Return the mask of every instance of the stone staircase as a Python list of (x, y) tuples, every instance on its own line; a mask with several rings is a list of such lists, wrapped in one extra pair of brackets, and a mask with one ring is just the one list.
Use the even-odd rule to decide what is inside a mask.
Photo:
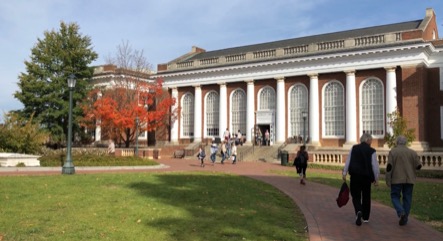
[(277, 158), (279, 158), (279, 147), (277, 146), (240, 146), (237, 151), (242, 153), (241, 161), (259, 161), (270, 162), (274, 162), (281, 161)]

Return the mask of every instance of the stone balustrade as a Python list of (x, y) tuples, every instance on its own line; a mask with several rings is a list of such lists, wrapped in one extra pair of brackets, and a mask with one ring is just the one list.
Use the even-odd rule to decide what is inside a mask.
[(218, 66), (235, 62), (243, 62), (260, 59), (269, 59), (301, 55), (308, 53), (312, 53), (324, 51), (329, 51), (339, 49), (353, 48), (360, 47), (364, 47), (402, 41), (401, 33), (389, 33), (383, 34), (375, 35), (344, 39), (339, 39), (334, 41), (305, 44), (298, 46), (290, 46), (283, 48), (270, 49), (261, 51), (257, 51), (217, 57), (214, 57), (206, 59), (188, 60), (181, 62), (169, 64), (167, 66), (167, 70), (186, 69), (190, 69), (205, 66)]
[[(344, 165), (348, 154), (348, 152), (311, 152), (313, 163), (317, 164), (334, 165)], [(418, 153), (424, 170), (443, 170), (443, 152), (421, 152), (423, 153)], [(385, 168), (387, 164), (388, 158), (388, 152), (377, 152), (377, 157), (379, 164), (381, 168)]]

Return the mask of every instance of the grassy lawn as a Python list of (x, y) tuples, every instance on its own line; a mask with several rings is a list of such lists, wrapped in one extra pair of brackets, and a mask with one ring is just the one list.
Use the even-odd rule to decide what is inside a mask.
[(16, 176), (0, 177), (0, 240), (153, 240), (157, 241), (168, 240), (281, 240), (309, 240), (303, 229), (306, 225), (303, 216), (291, 199), (270, 185), (244, 177), (226, 174), (187, 172), (185, 173), (143, 173), (33, 176)]
[[(413, 201), (411, 211), (411, 215), (419, 220), (423, 221), (437, 230), (443, 233), (443, 183), (418, 181), (414, 186)], [(339, 188), (342, 183), (341, 174), (340, 170), (326, 172), (314, 169), (308, 169), (307, 174), (309, 181), (320, 183), (335, 187)], [(384, 179), (381, 179), (378, 186), (372, 186), (372, 199), (388, 206), (392, 207), (390, 196), (390, 190), (386, 185)], [(294, 176), (294, 178), (298, 178), (294, 171), (284, 171), (279, 174), (290, 176)], [(349, 175), (348, 177), (348, 185), (349, 183)], [(392, 215), (395, 215), (394, 210)]]

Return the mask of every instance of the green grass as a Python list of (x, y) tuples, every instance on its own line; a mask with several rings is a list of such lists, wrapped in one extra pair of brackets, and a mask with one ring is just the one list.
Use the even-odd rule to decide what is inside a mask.
[(303, 229), (306, 225), (303, 215), (290, 198), (270, 185), (245, 177), (214, 173), (187, 172), (185, 173), (142, 173), (41, 176), (14, 176), (0, 177), (0, 240), (153, 240), (157, 241), (168, 240), (192, 241), (205, 240), (309, 240)]
[[(411, 211), (411, 215), (419, 220), (423, 221), (437, 230), (443, 232), (443, 182), (423, 181), (418, 181), (414, 186), (413, 200)], [(341, 170), (336, 170), (322, 171), (318, 169), (309, 169), (308, 167), (307, 176), (309, 181), (325, 184), (334, 187), (338, 190), (342, 183)], [(390, 190), (386, 185), (384, 179), (380, 179), (378, 186), (372, 186), (372, 190), (371, 199), (392, 207), (390, 196)], [(298, 177), (294, 171), (278, 172), (283, 175)], [(392, 215), (395, 215), (394, 210)]]

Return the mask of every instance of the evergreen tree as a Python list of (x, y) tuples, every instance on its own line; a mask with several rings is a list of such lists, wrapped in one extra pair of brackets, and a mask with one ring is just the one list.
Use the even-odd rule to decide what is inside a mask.
[(43, 39), (38, 38), (36, 44), (31, 50), (30, 60), (24, 62), (26, 66), (26, 72), (19, 75), (19, 91), (15, 92), (14, 96), (23, 103), (24, 109), (18, 111), (21, 117), (25, 118), (30, 118), (34, 113), (34, 118), (40, 123), (42, 127), (48, 130), (50, 134), (52, 143), (59, 144), (67, 140), (65, 138), (67, 131), (68, 121), (69, 93), (67, 84), (67, 80), (70, 74), (75, 74), (77, 81), (73, 95), (73, 107), (74, 133), (78, 126), (76, 123), (76, 118), (82, 115), (82, 109), (75, 104), (82, 101), (87, 95), (89, 91), (88, 86), (88, 82), (91, 78), (93, 73), (93, 68), (88, 66), (98, 57), (97, 53), (92, 50), (91, 43), (91, 39), (87, 36), (82, 36), (79, 32), (79, 26), (75, 23), (68, 23), (60, 22), (60, 30), (45, 31)]

